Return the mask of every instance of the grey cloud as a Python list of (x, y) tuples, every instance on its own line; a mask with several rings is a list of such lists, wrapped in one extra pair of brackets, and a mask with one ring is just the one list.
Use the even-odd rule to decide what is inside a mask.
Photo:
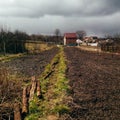
[[(120, 7), (120, 1), (118, 0), (112, 0), (114, 1), (106, 0), (98, 0), (100, 1), (92, 0), (51, 0), (53, 1), (45, 0), (13, 0), (13, 2), (10, 2), (10, 0), (7, 0), (7, 2), (3, 2), (3, 4), (0, 4), (0, 16), (13, 16), (34, 17), (40, 17), (44, 15), (52, 15), (69, 16), (79, 16), (83, 17), (90, 16), (101, 16), (113, 14), (119, 11), (120, 11), (119, 5)], [(1, 6), (5, 5), (4, 6), (4, 7)]]
[(20, 29), (21, 30), (26, 31), (29, 33), (44, 33), (49, 34), (54, 32), (54, 29), (59, 28), (63, 33), (66, 32), (74, 32), (77, 30), (86, 30), (88, 34), (96, 34), (103, 35), (109, 33), (113, 33), (120, 32), (120, 27), (119, 23), (120, 15), (120, 0), (51, 0), (53, 1), (47, 0), (0, 0), (0, 25), (3, 24), (8, 24), (8, 25), (12, 30), (16, 29)]

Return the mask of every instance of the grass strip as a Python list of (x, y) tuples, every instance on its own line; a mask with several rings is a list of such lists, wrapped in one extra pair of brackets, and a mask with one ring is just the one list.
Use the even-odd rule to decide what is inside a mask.
[(46, 120), (50, 118), (52, 119), (52, 118), (56, 120), (60, 117), (59, 116), (67, 112), (69, 112), (69, 109), (65, 102), (67, 98), (67, 91), (69, 90), (68, 81), (65, 75), (66, 69), (66, 60), (64, 54), (63, 48), (61, 46), (59, 52), (55, 57), (54, 57), (50, 64), (47, 65), (44, 71), (40, 77), (41, 86), (41, 90), (43, 94), (43, 99), (40, 99), (35, 95), (33, 100), (29, 103), (29, 113), (27, 117), (24, 119), (27, 120)]

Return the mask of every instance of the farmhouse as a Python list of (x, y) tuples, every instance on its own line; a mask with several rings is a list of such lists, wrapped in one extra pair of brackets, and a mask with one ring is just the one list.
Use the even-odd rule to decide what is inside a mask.
[(65, 33), (64, 36), (64, 45), (72, 46), (76, 46), (77, 34), (75, 33)]
[(83, 41), (89, 43), (96, 43), (98, 41), (98, 37), (96, 36), (92, 36), (88, 37), (85, 37)]
[(98, 37), (96, 36), (91, 36), (87, 37), (88, 36), (84, 37), (83, 41), (83, 45), (96, 46), (98, 46)]

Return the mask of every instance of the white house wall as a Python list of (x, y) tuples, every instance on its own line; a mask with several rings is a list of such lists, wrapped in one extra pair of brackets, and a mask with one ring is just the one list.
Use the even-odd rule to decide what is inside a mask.
[(66, 45), (66, 37), (64, 37), (64, 45)]

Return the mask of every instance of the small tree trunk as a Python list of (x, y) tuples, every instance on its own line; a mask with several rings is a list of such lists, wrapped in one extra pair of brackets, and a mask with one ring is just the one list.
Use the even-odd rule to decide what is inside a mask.
[(22, 113), (27, 113), (28, 111), (28, 105), (27, 92), (27, 87), (24, 87), (23, 91), (22, 102)]
[(15, 103), (14, 106), (14, 120), (21, 120), (20, 107), (18, 103)]
[(6, 45), (5, 41), (3, 41), (3, 45), (4, 57), (6, 54)]
[(32, 87), (31, 87), (29, 100), (30, 101), (33, 99), (36, 89), (37, 82), (35, 76), (32, 76), (31, 80), (32, 84)]
[(17, 53), (17, 46), (15, 41), (15, 47), (14, 45), (15, 49), (14, 47), (14, 53)]

